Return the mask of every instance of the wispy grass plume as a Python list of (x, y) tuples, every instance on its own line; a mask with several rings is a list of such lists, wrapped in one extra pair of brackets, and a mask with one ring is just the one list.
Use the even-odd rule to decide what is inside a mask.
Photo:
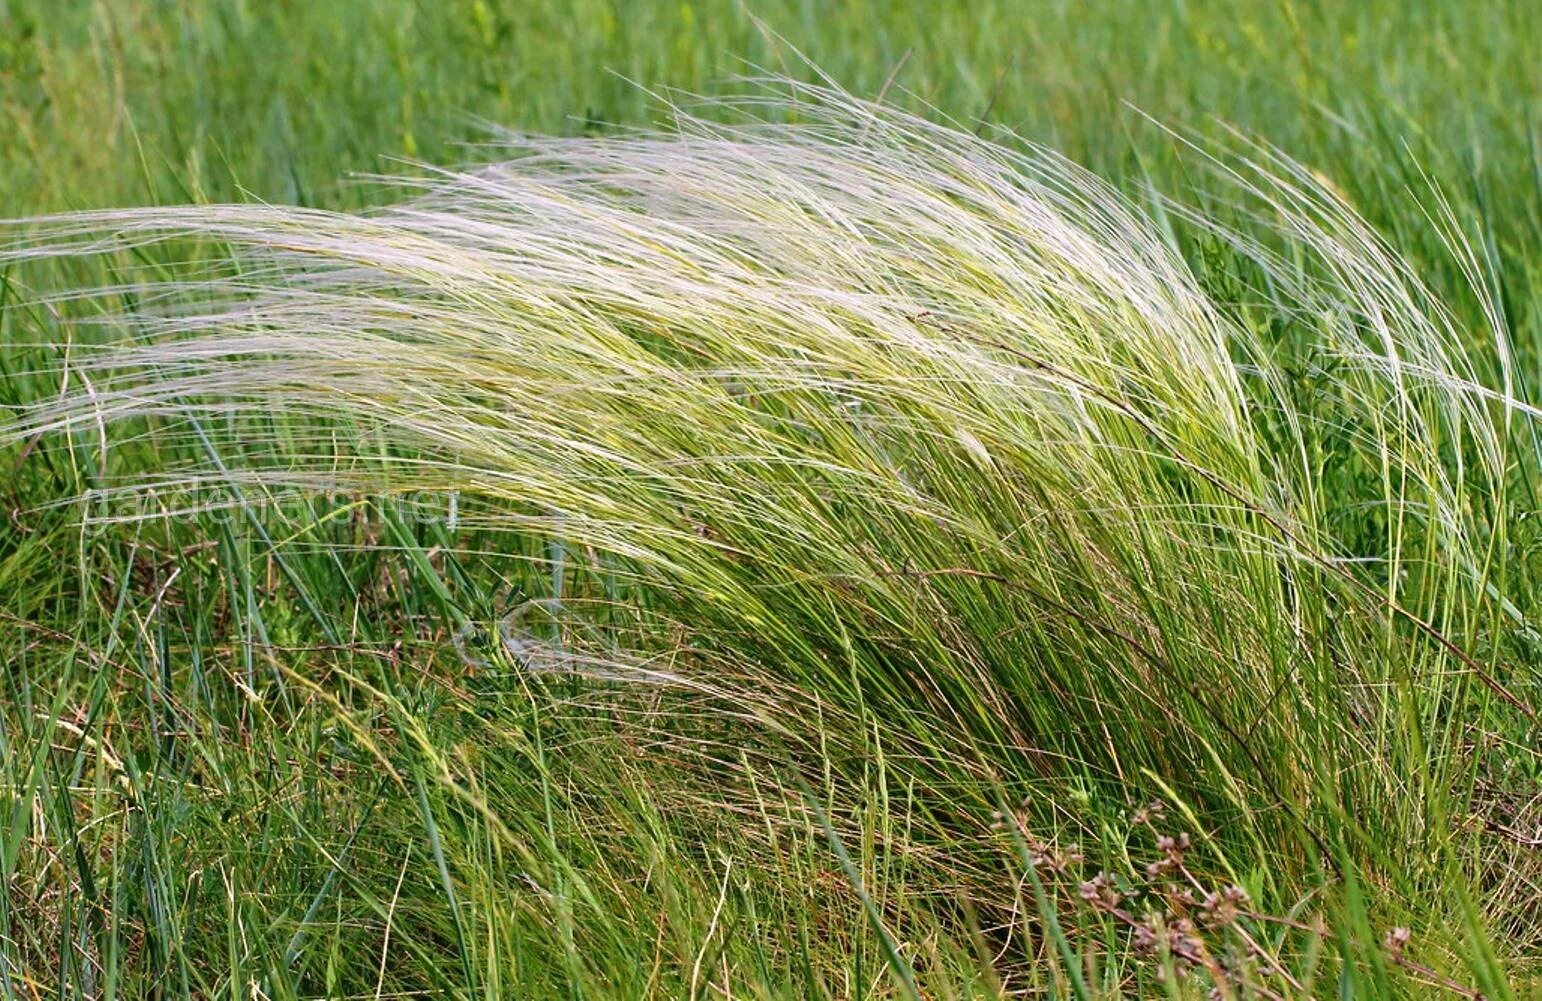
[[(810, 771), (862, 769), (877, 741), (890, 783), (930, 804), (933, 841), (994, 807), (1001, 788), (1054, 790), (1043, 817), (1098, 835), (1097, 810), (1162, 794), (1207, 829), (1215, 866), (1269, 906), (1292, 907), (1337, 865), (1364, 867), (1392, 912), (1416, 899), (1454, 920), (1468, 899), (1449, 891), (1453, 871), (1480, 882), (1523, 855), (1478, 843), (1459, 820), (1479, 808), (1474, 791), (1535, 721), (1536, 679), (1519, 636), (1535, 604), (1507, 538), (1539, 459), (1521, 445), (1538, 413), (1516, 391), (1501, 310), (1468, 330), (1331, 187), (1301, 166), (1244, 141), (1204, 166), (1230, 177), (1231, 206), (1144, 208), (1049, 150), (989, 140), (828, 90), (775, 81), (760, 95), (713, 108), (713, 123), (678, 108), (671, 130), (594, 138), (509, 140), (504, 162), (401, 180), (402, 201), (365, 215), (242, 204), (85, 213), (10, 226), (5, 263), (102, 253), (118, 263), (122, 284), (83, 293), (124, 336), (73, 346), (61, 391), (0, 431), (13, 440), (77, 430), (100, 439), (105, 503), (153, 489), (200, 506), (203, 489), (444, 494), (463, 522), (555, 542), (570, 555), (567, 589), (522, 607), (556, 621), (545, 639), (488, 625), (528, 672), (707, 684), (751, 706)], [(181, 466), (112, 478), (114, 427), (181, 448)], [(199, 273), (152, 265), (161, 242), (192, 243), (210, 263)], [(1216, 246), (1238, 263), (1223, 274), (1203, 264)], [(1503, 893), (1484, 920), (1515, 920)], [(979, 861), (961, 849), (953, 862), (962, 881)], [(1450, 247), (1477, 269), (1453, 225)], [(627, 608), (624, 630), (597, 610)]]

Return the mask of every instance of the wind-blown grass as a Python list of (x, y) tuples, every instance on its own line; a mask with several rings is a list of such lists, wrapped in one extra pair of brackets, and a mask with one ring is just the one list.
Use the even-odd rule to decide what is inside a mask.
[[(1326, 183), (1282, 156), (1243, 142), (1204, 165), (1227, 179), (1232, 206), (1139, 205), (1047, 149), (992, 141), (830, 91), (779, 81), (792, 96), (717, 106), (718, 125), (680, 112), (673, 132), (508, 141), (505, 162), (402, 181), (403, 200), (365, 215), (252, 204), (121, 210), (31, 220), (0, 253), (7, 263), (110, 254), (122, 281), (46, 304), (131, 334), (71, 346), (59, 396), (25, 409), (3, 433), (14, 442), (68, 432), (95, 454), (102, 517), (127, 496), (203, 508), (217, 486), (250, 497), (362, 494), (456, 497), (457, 519), (561, 574), (554, 594), (520, 605), (513, 624), (480, 623), (521, 685), (575, 684), (616, 716), (617, 740), (655, 729), (699, 742), (677, 801), (636, 802), (638, 816), (699, 811), (773, 858), (780, 826), (831, 845), (903, 993), (922, 977), (974, 948), (971, 913), (1007, 927), (1037, 907), (1065, 985), (1091, 992), (1077, 956), (1120, 956), (1126, 930), (1075, 914), (1055, 919), (1055, 893), (1037, 874), (1071, 870), (1032, 835), (1097, 844), (1101, 868), (1129, 861), (1119, 811), (1161, 797), (1204, 842), (1198, 878), (1240, 884), (1264, 914), (1296, 915), (1260, 950), (1297, 994), (1321, 990), (1303, 957), (1334, 947), (1345, 977), (1412, 971), (1399, 946), (1383, 958), (1380, 933), (1410, 919), (1441, 979), (1496, 994), (1538, 934), (1535, 851), (1482, 830), (1491, 799), (1535, 766), (1535, 580), (1510, 539), (1539, 479), (1534, 409), (1517, 384), (1505, 318), (1455, 220), (1432, 214), (1487, 324), (1466, 326)], [(467, 721), (478, 749), (447, 755), (415, 715), (360, 680), (366, 713), (383, 713), (421, 760), (357, 735), (403, 794), (386, 808), (420, 810), (467, 991), (519, 950), (476, 945), (467, 887), (493, 892), (502, 863), (447, 860), (428, 788), (468, 804), (492, 854), (561, 855), (549, 799), (543, 823), (502, 812), (516, 766), (495, 762), (496, 727)], [(805, 796), (858, 797), (857, 789), (908, 803), (917, 818), (873, 847), (928, 904), (885, 901), (842, 847), (864, 825), (835, 821)], [(676, 972), (695, 987), (720, 962), (752, 966), (741, 946), (708, 949), (733, 884), (725, 861), (703, 948)], [(151, 478), (138, 465), (114, 480), (111, 452), (143, 437), (185, 459)], [(583, 981), (566, 890), (541, 919), (560, 932), (571, 984)], [(1010, 932), (985, 948), (1009, 983), (1041, 953), (1014, 944)], [(162, 243), (191, 244), (208, 263), (198, 274), (154, 262)], [(1220, 989), (1275, 997), (1261, 980), (1194, 963)], [(1026, 795), (1007, 844), (985, 832), (993, 811)], [(1236, 263), (1220, 277), (1190, 262), (1220, 246)], [(522, 752), (551, 776), (537, 726)], [(1154, 983), (1138, 969), (1104, 975), (1105, 985)]]

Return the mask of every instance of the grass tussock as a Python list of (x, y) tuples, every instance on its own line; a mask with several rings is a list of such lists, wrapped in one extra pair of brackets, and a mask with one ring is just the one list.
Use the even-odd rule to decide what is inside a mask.
[[(1051, 992), (1296, 997), (1360, 982), (1364, 991), (1508, 996), (1541, 936), (1538, 855), (1522, 833), (1538, 712), (1535, 563), (1516, 553), (1539, 478), (1535, 420), (1481, 256), (1437, 200), (1429, 216), (1472, 301), (1448, 304), (1321, 177), (1248, 141), (1192, 157), (1226, 191), (1226, 201), (1132, 200), (1048, 149), (989, 139), (820, 88), (774, 80), (760, 95), (677, 116), (673, 130), (577, 139), (508, 138), (501, 163), (394, 180), (403, 197), (367, 214), (241, 204), (92, 212), (12, 225), (0, 259), (29, 269), (106, 256), (112, 284), (13, 307), (56, 318), (70, 349), (40, 368), (61, 390), (14, 409), (5, 438), (84, 462), (89, 518), (234, 515), (269, 545), (298, 505), (340, 503), (321, 523), (378, 502), (452, 503), (442, 546), (383, 514), (365, 548), (394, 547), (438, 588), (432, 637), (415, 656), (445, 678), (413, 705), (401, 694), (401, 661), (325, 674), (277, 661), (267, 713), (318, 713), (351, 760), (337, 775), (379, 775), (283, 948), (267, 951), (261, 983), (543, 990), (860, 994), (874, 978), (900, 996)], [(500, 550), (522, 584), (498, 602), (455, 600), (446, 552)], [(338, 956), (377, 956), (379, 969), (323, 962), (306, 940), (323, 908)], [(225, 887), (236, 928), (244, 891)], [(186, 946), (172, 922), (165, 960)], [(1162, 829), (1141, 802), (1165, 801)]]

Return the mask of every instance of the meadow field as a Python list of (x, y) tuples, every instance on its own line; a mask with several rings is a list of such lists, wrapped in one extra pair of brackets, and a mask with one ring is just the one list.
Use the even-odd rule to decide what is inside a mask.
[(1537, 998), (1542, 992), (1542, 19), (1527, 0), (976, 0), (701, 0), (0, 1), (0, 997), (9, 998)]

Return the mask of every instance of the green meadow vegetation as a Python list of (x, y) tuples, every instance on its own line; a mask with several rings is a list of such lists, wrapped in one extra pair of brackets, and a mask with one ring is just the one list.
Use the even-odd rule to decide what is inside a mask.
[(1542, 992), (1542, 30), (1524, 0), (842, 3), (489, 0), (341, 2), (0, 0), (0, 768), (0, 996), (7, 998), (1531, 998)]

